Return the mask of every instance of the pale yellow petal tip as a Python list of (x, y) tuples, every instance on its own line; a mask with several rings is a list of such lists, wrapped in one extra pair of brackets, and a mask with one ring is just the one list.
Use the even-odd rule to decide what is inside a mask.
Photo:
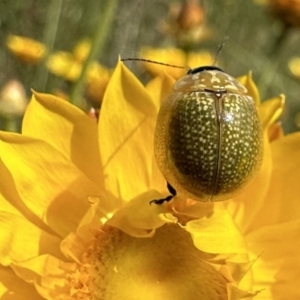
[(31, 100), (34, 100), (35, 98), (35, 100), (39, 97), (41, 93), (38, 92), (31, 88), (30, 90), (31, 90), (32, 95), (31, 96)]
[(31, 89), (32, 95), (31, 99), (33, 100), (33, 99), (37, 100), (42, 98), (46, 96), (47, 94), (40, 92), (38, 92), (33, 89)]
[(119, 64), (123, 64), (124, 66), (123, 60), (121, 60), (125, 58), (121, 56), (123, 55), (119, 54), (118, 57), (117, 66)]
[(285, 104), (285, 96), (284, 94), (280, 94), (277, 98), (274, 98), (274, 103), (276, 100), (277, 107), (275, 109), (272, 120), (272, 123), (276, 122), (281, 116), (283, 112)]
[(286, 98), (284, 94), (280, 94), (279, 96), (281, 100), (281, 104), (282, 108), (284, 107), (285, 103), (285, 98)]
[(47, 93), (39, 92), (38, 92), (33, 89), (31, 89), (32, 95), (32, 100), (33, 98), (37, 100), (39, 99), (46, 100), (50, 98), (54, 99), (58, 99), (61, 100), (65, 102), (65, 100), (61, 97), (59, 97), (55, 95)]
[(242, 76), (237, 78), (237, 80), (247, 88), (249, 96), (250, 96), (254, 99), (256, 106), (259, 106), (261, 102), (260, 95), (257, 87), (252, 77), (252, 71), (250, 70), (247, 75)]
[(176, 218), (173, 214), (169, 213), (161, 213), (163, 214), (159, 214), (159, 218), (165, 223), (171, 223), (178, 224), (176, 223), (180, 224), (178, 222), (178, 218)]
[(254, 291), (254, 292), (241, 289), (235, 285), (231, 283), (230, 282), (227, 286), (227, 288), (228, 300), (238, 300), (245, 299), (251, 300), (251, 299), (255, 300), (255, 298), (258, 294), (262, 292), (264, 290), (260, 290)]
[(36, 92), (32, 87), (30, 90), (33, 95), (38, 94), (38, 92)]
[(278, 121), (278, 120), (281, 116), (283, 112), (285, 103), (285, 94), (281, 94), (277, 97), (276, 97), (266, 100), (268, 101), (263, 102), (259, 108), (259, 116), (262, 123), (263, 129), (268, 130), (271, 125)]

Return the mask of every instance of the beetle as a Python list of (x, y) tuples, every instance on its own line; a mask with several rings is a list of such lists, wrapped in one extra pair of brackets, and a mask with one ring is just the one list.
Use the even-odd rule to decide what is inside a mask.
[(172, 199), (177, 194), (199, 201), (222, 201), (232, 198), (244, 189), (252, 180), (262, 163), (263, 149), (262, 129), (254, 100), (248, 93), (246, 87), (216, 66), (203, 66), (189, 70), (187, 74), (176, 82), (171, 93), (162, 103), (158, 114), (154, 138), (154, 151), (158, 167), (167, 181), (171, 195), (163, 199), (154, 200), (149, 203), (161, 204)]

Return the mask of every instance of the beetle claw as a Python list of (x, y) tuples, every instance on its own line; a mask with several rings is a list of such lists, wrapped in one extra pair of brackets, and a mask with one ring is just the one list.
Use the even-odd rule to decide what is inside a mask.
[(168, 181), (167, 183), (167, 187), (169, 191), (171, 194), (171, 195), (176, 196), (177, 194), (176, 190), (174, 190), (176, 189), (172, 187)]
[(161, 205), (165, 202), (169, 202), (174, 196), (172, 195), (167, 196), (166, 198), (153, 200), (149, 202), (150, 206), (152, 203), (158, 204), (156, 205)]
[(164, 202), (168, 202), (173, 199), (174, 195), (175, 197), (177, 193), (175, 189), (167, 182), (167, 187), (168, 189), (171, 194), (172, 195), (167, 196), (166, 198), (153, 200), (149, 202), (150, 206), (153, 202), (154, 203), (158, 205), (162, 205)]

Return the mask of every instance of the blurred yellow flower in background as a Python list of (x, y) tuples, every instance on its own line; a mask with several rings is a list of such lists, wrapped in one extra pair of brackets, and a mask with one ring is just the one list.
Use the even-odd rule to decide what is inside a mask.
[(81, 40), (75, 47), (72, 52), (62, 51), (58, 51), (50, 55), (48, 60), (47, 65), (50, 71), (57, 76), (62, 77), (69, 81), (75, 81), (79, 76), (81, 72), (82, 66), (90, 50), (91, 44), (89, 40)]
[(173, 68), (168, 66), (164, 66), (147, 62), (143, 62), (143, 67), (153, 76), (158, 76), (163, 72), (165, 72), (177, 79), (181, 77), (186, 74), (188, 68), (196, 67), (202, 65), (211, 65), (214, 60), (212, 55), (208, 51), (190, 52), (186, 53), (182, 50), (178, 48), (156, 48), (146, 47), (141, 50), (141, 57), (152, 60), (165, 63), (167, 64), (171, 64), (184, 67), (183, 69)]
[(86, 96), (91, 103), (94, 107), (98, 107), (101, 103), (111, 76), (112, 72), (112, 71), (104, 67), (99, 64), (95, 63), (96, 64), (92, 64), (87, 75), (86, 84)]
[[(72, 52), (58, 51), (52, 54), (47, 61), (47, 65), (49, 69), (52, 73), (69, 81), (73, 82), (77, 80), (82, 70), (83, 64), (90, 50), (90, 40), (82, 40), (76, 46)], [(97, 107), (99, 106), (101, 102), (107, 85), (109, 81), (111, 75), (111, 71), (104, 67), (99, 64), (99, 63), (95, 61), (90, 64), (87, 74), (86, 83), (86, 96), (90, 102)]]
[(299, 232), (299, 210), (295, 208), (298, 204), (299, 186), (297, 180), (300, 170), (297, 166), (300, 137), (299, 133), (283, 137), (275, 124), (283, 109), (283, 97), (277, 97), (260, 105), (259, 95), (250, 75), (240, 78), (258, 104), (265, 135), (265, 156), (262, 168), (251, 186), (236, 198), (222, 203), (196, 203), (190, 199), (175, 197), (173, 201), (164, 205), (149, 205), (150, 200), (163, 198), (168, 194), (165, 182), (156, 165), (153, 155), (153, 134), (160, 102), (170, 91), (175, 80), (165, 72), (153, 79), (145, 88), (120, 62), (111, 77), (104, 96), (98, 124), (80, 110), (69, 103), (51, 95), (35, 93), (25, 113), (22, 134), (0, 132), (0, 208), (1, 231), (0, 236), (0, 295), (28, 299), (145, 299), (149, 300), (180, 299), (250, 299), (255, 295), (255, 299), (296, 299), (300, 296), (295, 279), (300, 265), (299, 245), (297, 237)]
[(35, 40), (26, 37), (14, 35), (9, 35), (6, 40), (6, 44), (9, 50), (18, 58), (23, 61), (27, 63), (31, 63), (33, 64), (39, 62), (45, 55), (47, 50), (45, 46), (41, 43)]

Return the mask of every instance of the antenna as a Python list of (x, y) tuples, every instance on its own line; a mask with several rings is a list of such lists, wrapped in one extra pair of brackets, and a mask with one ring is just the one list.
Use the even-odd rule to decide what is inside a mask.
[(192, 70), (190, 68), (177, 65), (170, 64), (161, 62), (158, 62), (153, 60), (141, 58), (122, 58), (121, 61), (141, 61), (151, 63), (157, 64), (170, 67), (184, 69), (190, 71), (188, 70)]
[(224, 37), (224, 38), (221, 44), (219, 44), (216, 52), (214, 60), (212, 66), (216, 65), (217, 60), (220, 53), (225, 44), (226, 41), (229, 40), (229, 36), (228, 36)]

